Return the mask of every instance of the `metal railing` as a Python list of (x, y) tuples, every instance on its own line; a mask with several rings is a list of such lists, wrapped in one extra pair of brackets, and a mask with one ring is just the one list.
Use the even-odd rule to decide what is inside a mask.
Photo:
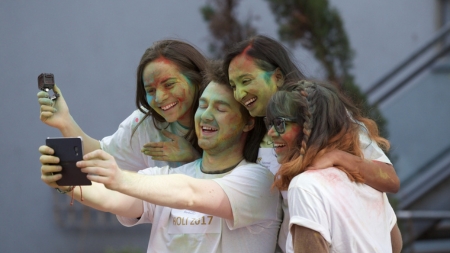
[[(450, 211), (432, 210), (423, 211), (421, 210), (408, 210), (414, 209), (413, 204), (421, 199), (435, 187), (450, 177), (450, 145), (420, 168), (420, 176), (412, 178), (407, 182), (402, 182), (402, 184), (406, 183), (396, 196), (400, 201), (398, 208), (403, 209), (396, 212), (398, 220), (403, 223), (406, 234), (404, 249), (409, 247), (409, 252), (415, 252), (414, 246), (419, 237), (424, 235), (425, 230), (431, 229), (435, 225), (441, 222), (450, 220)], [(372, 85), (364, 92), (373, 106), (378, 106), (386, 102), (387, 100), (407, 86), (419, 75), (432, 67), (434, 63), (450, 53), (450, 45), (444, 41), (450, 33), (450, 22), (439, 30), (434, 37), (429, 40), (422, 46), (401, 62)], [(432, 48), (434, 51), (430, 52)]]
[(406, 182), (402, 182), (404, 185), (396, 195), (397, 198), (402, 199), (398, 207), (400, 209), (406, 209), (410, 208), (410, 205), (422, 197), (426, 193), (435, 187), (450, 176), (450, 144), (440, 152), (440, 153), (433, 157), (416, 171), (423, 172), (417, 175)]
[(404, 228), (403, 232), (407, 231), (407, 237), (403, 236), (403, 250), (409, 253), (413, 253), (416, 252), (414, 245), (414, 243), (419, 235), (417, 235), (414, 226), (413, 222), (418, 221), (427, 221), (431, 222), (435, 224), (444, 220), (450, 220), (450, 211), (437, 211), (415, 210), (403, 210), (395, 212), (398, 220), (399, 221), (404, 221), (405, 228)]
[[(398, 65), (372, 85), (364, 93), (369, 97), (373, 96), (378, 91), (386, 87), (386, 91), (372, 102), (373, 105), (378, 105), (382, 103), (397, 92), (415, 77), (428, 68), (439, 59), (450, 52), (450, 45), (445, 45), (444, 40), (450, 32), (450, 23), (448, 23), (439, 30), (435, 36), (414, 52), (407, 58), (398, 64)], [(393, 85), (387, 86), (388, 82), (397, 76), (409, 66), (416, 61), (429, 50), (440, 43), (444, 44), (439, 51), (414, 70), (401, 81)]]

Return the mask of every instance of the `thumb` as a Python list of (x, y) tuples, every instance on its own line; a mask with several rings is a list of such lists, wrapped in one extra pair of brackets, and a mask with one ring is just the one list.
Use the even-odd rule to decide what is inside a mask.
[(181, 137), (168, 131), (164, 129), (162, 130), (161, 130), (163, 135), (172, 140), (176, 140)]
[(84, 155), (83, 158), (85, 160), (92, 160), (96, 159), (101, 160), (108, 160), (110, 156), (108, 153), (100, 149), (99, 149), (92, 151)]
[(56, 84), (55, 84), (53, 88), (54, 93), (58, 93), (60, 97), (62, 97), (62, 93), (60, 89), (58, 88)]
[(61, 90), (58, 88), (56, 84), (54, 84), (53, 90), (56, 92), (61, 93)]

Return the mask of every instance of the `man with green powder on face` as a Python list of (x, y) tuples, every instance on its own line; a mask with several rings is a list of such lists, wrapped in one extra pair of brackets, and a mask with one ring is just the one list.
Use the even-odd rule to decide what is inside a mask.
[[(264, 129), (255, 128), (255, 119), (248, 114), (247, 110), (234, 99), (232, 90), (224, 80), (220, 62), (212, 62), (204, 76), (209, 82), (200, 98), (195, 117), (195, 129), (200, 147), (204, 150), (202, 158), (178, 168), (148, 168), (135, 173), (122, 170), (118, 167), (113, 157), (100, 149), (84, 155), (84, 160), (77, 164), (94, 184), (82, 189), (82, 196), (79, 188), (73, 189), (74, 197), (81, 203), (100, 210), (117, 214), (120, 222), (126, 226), (131, 226), (143, 223), (153, 223), (147, 252), (274, 252), (280, 223), (281, 206), (278, 190), (270, 190), (274, 177), (269, 170), (255, 163), (257, 155), (259, 142), (264, 134)], [(61, 170), (56, 164), (59, 158), (52, 156), (53, 150), (46, 146), (40, 147), (42, 180), (52, 187), (57, 187), (56, 182), (60, 177), (51, 174)]]

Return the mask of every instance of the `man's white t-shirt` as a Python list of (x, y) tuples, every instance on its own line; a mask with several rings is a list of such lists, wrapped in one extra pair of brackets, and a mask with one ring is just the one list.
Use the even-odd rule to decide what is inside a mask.
[[(284, 215), (279, 234), (278, 241), (278, 245), (282, 252), (289, 253), (293, 253), (292, 240), (291, 236), (289, 232), (289, 221), (290, 219), (288, 202), (287, 191), (281, 191), (282, 199), (282, 207)], [(361, 127), (360, 136), (360, 146), (362, 150), (365, 159), (377, 161), (385, 163), (391, 164), (389, 159), (375, 141), (371, 140), (368, 136), (364, 127)], [(262, 165), (271, 170), (274, 175), (279, 169), (280, 165), (277, 160), (276, 154), (272, 148), (266, 148), (260, 147), (258, 155), (257, 162)]]
[(218, 183), (225, 192), (230, 202), (234, 217), (233, 221), (209, 215), (187, 210), (180, 210), (144, 202), (144, 211), (140, 219), (135, 219), (118, 216), (119, 221), (126, 226), (132, 226), (144, 223), (153, 223), (147, 252), (207, 252), (231, 252), (235, 253), (244, 252), (261, 252), (274, 253), (278, 232), (281, 221), (281, 206), (278, 190), (270, 190), (273, 182), (273, 174), (268, 170), (260, 165), (243, 161), (234, 169), (230, 172), (222, 174), (206, 174), (200, 171), (201, 159), (193, 162), (177, 168), (170, 168), (166, 166), (162, 168), (149, 168), (138, 172), (147, 175), (183, 174), (200, 179), (211, 179)]
[[(179, 167), (185, 163), (177, 162), (155, 161), (151, 159), (151, 157), (141, 153), (141, 150), (144, 145), (150, 142), (167, 142), (171, 140), (162, 134), (160, 130), (156, 128), (153, 122), (153, 118), (150, 116), (143, 120), (145, 114), (136, 109), (135, 111), (120, 124), (117, 131), (113, 135), (105, 137), (100, 141), (101, 149), (114, 156), (114, 157), (119, 167), (126, 170), (136, 171), (151, 167), (162, 167), (167, 165), (171, 167)], [(189, 131), (176, 122), (172, 123), (160, 123), (161, 128), (179, 136), (183, 136)], [(133, 136), (132, 135), (134, 129), (142, 120), (142, 122), (136, 130)]]
[(384, 252), (388, 253), (392, 251), (390, 232), (396, 223), (396, 216), (387, 198), (385, 193), (380, 192), (367, 185), (360, 183), (351, 182), (345, 172), (333, 167), (321, 170), (312, 170), (304, 172), (294, 177), (289, 186), (288, 197), (290, 216), (290, 226), (297, 225), (319, 232), (328, 243), (330, 247), (330, 252), (356, 252), (361, 253)]

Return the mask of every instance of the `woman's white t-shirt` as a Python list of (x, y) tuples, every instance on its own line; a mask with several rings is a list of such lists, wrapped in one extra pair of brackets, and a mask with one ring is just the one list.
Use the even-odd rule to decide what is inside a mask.
[[(284, 214), (283, 219), (280, 230), (278, 240), (278, 245), (282, 252), (289, 253), (293, 252), (292, 243), (292, 239), (289, 232), (289, 224), (290, 216), (289, 212), (287, 191), (281, 191), (282, 199), (282, 206)], [(383, 151), (377, 144), (377, 143), (369, 138), (367, 134), (365, 129), (361, 126), (360, 137), (360, 146), (363, 152), (364, 158), (370, 160), (374, 160), (385, 163), (391, 164), (390, 160)], [(269, 169), (272, 173), (276, 173), (280, 167), (280, 165), (277, 160), (276, 155), (272, 147), (267, 147), (269, 143), (267, 136), (264, 139), (259, 150), (257, 162), (262, 165)]]

